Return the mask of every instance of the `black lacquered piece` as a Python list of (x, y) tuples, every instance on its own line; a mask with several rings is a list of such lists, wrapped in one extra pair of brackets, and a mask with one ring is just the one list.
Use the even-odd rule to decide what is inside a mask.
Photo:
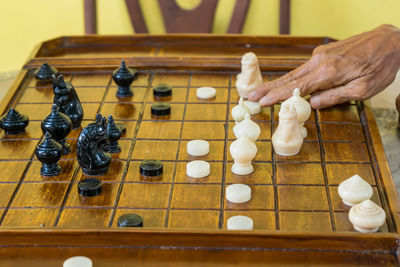
[(122, 134), (121, 130), (115, 125), (113, 117), (110, 115), (108, 119), (107, 129), (109, 140), (109, 142), (107, 152), (112, 153), (117, 153), (121, 152), (121, 148), (118, 142), (119, 139), (121, 138)]
[(75, 89), (71, 83), (65, 81), (62, 75), (60, 75), (56, 78), (53, 74), (52, 79), (53, 77), (54, 100), (54, 104), (57, 104), (60, 112), (68, 116), (72, 120), (73, 129), (80, 127), (82, 119), (83, 119), (84, 113), (81, 103)]
[(83, 180), (78, 183), (78, 191), (79, 195), (86, 197), (92, 197), (101, 194), (102, 190), (102, 184), (100, 180), (95, 178), (89, 178)]
[(159, 176), (163, 173), (163, 165), (161, 161), (152, 159), (150, 160), (145, 160), (141, 162), (140, 167), (140, 173), (141, 175), (150, 177)]
[(45, 139), (35, 148), (35, 153), (38, 159), (42, 164), (40, 171), (40, 174), (44, 176), (57, 176), (61, 171), (61, 167), (57, 164), (62, 155), (63, 147), (56, 141), (52, 139), (50, 133), (46, 132), (45, 135)]
[(151, 111), (152, 115), (157, 116), (165, 116), (170, 115), (171, 111), (171, 107), (169, 103), (161, 102), (156, 102), (158, 103), (154, 103), (151, 107)]
[(125, 214), (121, 216), (118, 219), (117, 223), (118, 227), (142, 227), (143, 225), (143, 221), (142, 217), (136, 214)]
[(121, 65), (119, 68), (114, 71), (112, 75), (113, 79), (118, 86), (118, 91), (117, 89), (116, 96), (119, 97), (129, 97), (133, 96), (133, 92), (130, 87), (130, 86), (137, 75), (137, 69), (132, 69), (127, 67), (124, 60), (122, 60)]
[(171, 96), (172, 94), (172, 86), (165, 84), (159, 84), (153, 88), (153, 95), (157, 97), (164, 97)]
[(68, 116), (58, 111), (59, 109), (57, 105), (53, 104), (50, 114), (42, 121), (41, 126), (43, 133), (49, 132), (54, 140), (60, 143), (63, 147), (63, 154), (66, 155), (71, 151), (70, 144), (66, 142), (66, 139), (65, 139), (72, 129), (72, 122)]
[(47, 63), (43, 63), (40, 68), (39, 68), (34, 72), (34, 76), (38, 79), (44, 81), (52, 81), (52, 75), (58, 76), (58, 70)]
[(108, 170), (109, 166), (111, 162), (111, 158), (110, 154), (105, 151), (105, 148), (108, 144), (108, 138), (107, 123), (105, 118), (100, 114), (96, 114), (96, 122), (90, 124), (83, 129), (78, 139), (77, 146), (77, 159), (83, 173), (87, 175), (100, 175), (105, 174)]
[(2, 116), (0, 118), (0, 127), (4, 130), (6, 134), (13, 135), (20, 134), (24, 132), (29, 123), (29, 119), (27, 115), (19, 113), (18, 111), (12, 108), (6, 113)]

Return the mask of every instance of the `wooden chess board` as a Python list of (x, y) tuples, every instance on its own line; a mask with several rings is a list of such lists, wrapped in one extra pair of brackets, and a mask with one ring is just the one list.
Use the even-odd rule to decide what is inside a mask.
[[(97, 266), (115, 266), (116, 262), (138, 262), (174, 264), (195, 264), (205, 260), (215, 264), (243, 263), (263, 264), (267, 261), (284, 264), (302, 261), (315, 264), (324, 262), (396, 265), (399, 236), (399, 202), (386, 160), (376, 123), (368, 102), (354, 102), (322, 110), (314, 110), (305, 125), (309, 133), (299, 154), (292, 157), (277, 156), (272, 149), (271, 136), (278, 122), (279, 105), (263, 108), (261, 113), (252, 117), (263, 131), (257, 143), (258, 153), (253, 162), (255, 172), (247, 176), (234, 175), (230, 170), (233, 162), (229, 152), (229, 145), (234, 139), (232, 129), (234, 122), (229, 112), (238, 101), (235, 80), (240, 68), (240, 56), (251, 50), (258, 55), (264, 81), (275, 79), (305, 61), (317, 45), (329, 42), (329, 38), (302, 38), (227, 36), (154, 36), (138, 35), (127, 37), (72, 37), (55, 39), (41, 44), (34, 51), (0, 106), (1, 115), (12, 106), (29, 116), (30, 122), (24, 134), (12, 136), (0, 132), (0, 254), (5, 261), (30, 259), (32, 267), (59, 264), (68, 256), (81, 255), (91, 256)], [(120, 142), (122, 152), (114, 155), (108, 174), (97, 177), (103, 182), (103, 193), (95, 197), (80, 197), (77, 191), (77, 182), (86, 178), (76, 160), (76, 143), (81, 129), (73, 130), (67, 138), (73, 151), (61, 159), (62, 173), (55, 177), (42, 177), (39, 172), (40, 163), (34, 154), (35, 147), (43, 137), (39, 123), (50, 113), (53, 96), (51, 84), (36, 81), (32, 72), (45, 61), (56, 67), (76, 89), (85, 111), (83, 126), (93, 121), (97, 112), (104, 116), (113, 115), (115, 120), (126, 124), (127, 129)], [(374, 193), (372, 199), (386, 211), (387, 221), (378, 233), (366, 234), (355, 232), (347, 217), (349, 208), (343, 204), (337, 193), (338, 183), (357, 173), (373, 186)], [(186, 143), (194, 139), (204, 139), (210, 142), (210, 153), (202, 158), (211, 164), (211, 175), (205, 178), (193, 179), (186, 176), (185, 164), (192, 159), (186, 152)], [(139, 68), (139, 77), (133, 84), (134, 97), (118, 99), (115, 95), (117, 87), (110, 77), (116, 67), (124, 58), (128, 66)], [(173, 96), (162, 100), (171, 103), (171, 116), (161, 119), (151, 116), (150, 105), (159, 100), (154, 98), (152, 88), (161, 82), (173, 86)], [(243, 183), (252, 187), (252, 200), (243, 204), (232, 204), (225, 200), (225, 187), (234, 183)], [(139, 175), (139, 163), (146, 159), (160, 159), (164, 165), (162, 180), (150, 181)], [(254, 231), (234, 232), (226, 230), (226, 220), (233, 215), (247, 215), (254, 220)], [(137, 213), (144, 218), (144, 227), (139, 229), (118, 228), (116, 224), (118, 217), (127, 213)], [(209, 101), (196, 98), (196, 88), (209, 85), (217, 89), (217, 96)]]

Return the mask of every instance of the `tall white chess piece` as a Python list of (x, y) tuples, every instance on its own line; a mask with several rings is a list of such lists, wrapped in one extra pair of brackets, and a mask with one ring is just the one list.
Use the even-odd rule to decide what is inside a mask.
[(300, 96), (300, 92), (298, 88), (295, 88), (292, 97), (291, 97), (282, 103), (292, 104), (296, 109), (298, 120), (298, 121), (303, 138), (307, 138), (307, 131), (305, 127), (304, 126), (304, 122), (307, 121), (311, 114), (311, 107), (308, 101), (307, 101), (303, 98)]
[(254, 90), (263, 83), (263, 81), (258, 62), (257, 58), (255, 54), (250, 52), (243, 55), (241, 62), (241, 73), (237, 75), (236, 85), (238, 92), (241, 97), (246, 98), (250, 92)]
[(256, 145), (252, 141), (245, 137), (241, 137), (236, 140), (230, 145), (230, 152), (233, 159), (234, 159), (234, 163), (231, 169), (233, 173), (240, 175), (247, 175), (252, 173), (254, 169), (251, 163), (253, 159), (257, 153), (257, 149)]

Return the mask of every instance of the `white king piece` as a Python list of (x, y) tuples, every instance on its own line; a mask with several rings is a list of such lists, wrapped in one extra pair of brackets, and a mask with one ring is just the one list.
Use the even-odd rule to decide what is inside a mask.
[(252, 91), (256, 89), (259, 85), (263, 83), (263, 81), (260, 70), (257, 58), (255, 54), (250, 52), (243, 55), (241, 62), (241, 73), (237, 75), (236, 86), (238, 90), (239, 95), (244, 98), (247, 98), (248, 94)]

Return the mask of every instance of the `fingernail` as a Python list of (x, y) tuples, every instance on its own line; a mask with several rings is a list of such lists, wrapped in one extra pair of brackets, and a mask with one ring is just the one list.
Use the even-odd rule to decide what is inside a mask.
[(251, 99), (253, 99), (257, 97), (257, 91), (253, 91), (249, 93), (248, 97)]
[(320, 105), (321, 101), (321, 97), (320, 95), (316, 95), (311, 97), (309, 103), (310, 101), (310, 105), (315, 109), (318, 109)]
[(269, 105), (270, 100), (269, 102), (268, 98), (264, 97), (259, 100), (260, 105), (265, 106)]

